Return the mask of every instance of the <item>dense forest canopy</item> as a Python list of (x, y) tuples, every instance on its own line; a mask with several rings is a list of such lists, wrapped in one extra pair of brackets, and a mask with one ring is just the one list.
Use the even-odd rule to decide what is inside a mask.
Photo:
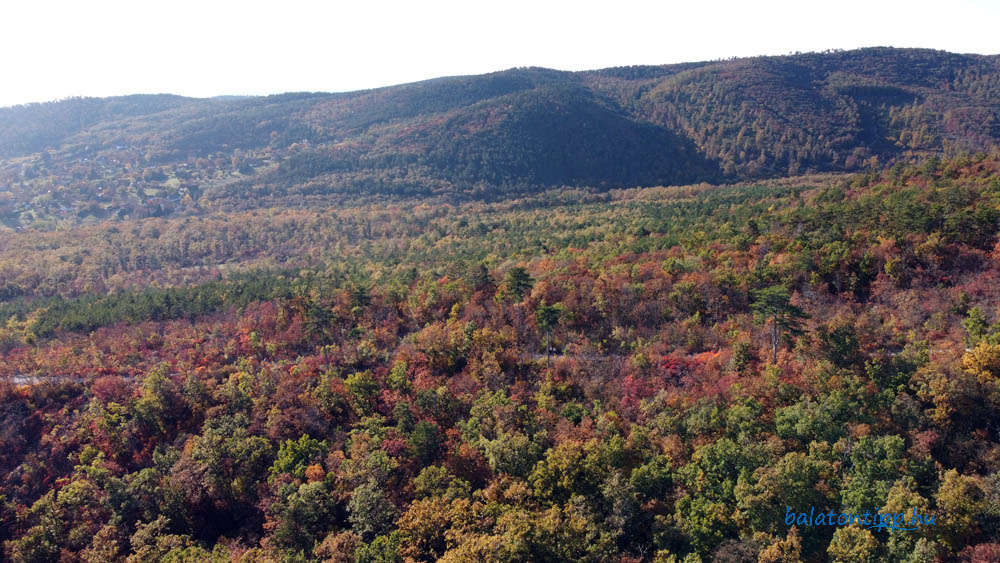
[[(160, 96), (81, 99), (0, 109), (0, 541), (3, 560), (34, 562), (243, 561), (444, 562), (991, 562), (1000, 557), (1000, 58), (922, 50), (883, 48), (571, 73), (529, 67), (351, 93), (205, 99)], [(805, 524), (788, 513), (914, 514), (931, 517), (910, 529)]]
[[(5, 557), (15, 561), (705, 561), (993, 561), (1000, 552), (1000, 386), (1000, 243), (1000, 155), (976, 154), (848, 176), (815, 176), (756, 183), (597, 191), (560, 189), (496, 202), (434, 200), (218, 212), (199, 217), (129, 219), (45, 233), (27, 232), (6, 236), (0, 254), (4, 283), (0, 296), (1, 531)], [(922, 513), (936, 518), (914, 530), (786, 525), (786, 508), (801, 511)]]

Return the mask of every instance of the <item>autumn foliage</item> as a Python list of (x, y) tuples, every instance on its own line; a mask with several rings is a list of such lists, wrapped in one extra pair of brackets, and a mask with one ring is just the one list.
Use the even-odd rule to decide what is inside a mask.
[[(418, 203), (220, 213), (195, 222), (181, 217), (131, 220), (39, 235), (11, 235), (0, 249), (7, 297), (0, 305), (0, 475), (0, 528), (4, 557), (14, 561), (690, 561), (993, 561), (1000, 542), (1000, 240), (1000, 157), (979, 154), (929, 160), (862, 174), (732, 186), (707, 185), (594, 192), (562, 190), (498, 203)], [(785, 509), (935, 513), (937, 525), (906, 531), (786, 526)]]

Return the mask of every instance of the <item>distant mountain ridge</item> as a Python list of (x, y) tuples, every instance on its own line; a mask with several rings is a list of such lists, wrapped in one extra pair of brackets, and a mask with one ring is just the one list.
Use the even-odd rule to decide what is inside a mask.
[(185, 196), (223, 200), (336, 193), (389, 194), (473, 193), (493, 196), (566, 185), (602, 188), (763, 178), (813, 172), (856, 170), (917, 154), (988, 150), (1000, 146), (1000, 57), (914, 49), (870, 48), (858, 50), (571, 72), (525, 67), (476, 76), (451, 77), (351, 93), (299, 93), (262, 97), (196, 99), (167, 95), (75, 99), (0, 109), (0, 188), (15, 202), (55, 186), (64, 208), (80, 214), (82, 202), (91, 205), (95, 217), (111, 213), (142, 214), (152, 198), (161, 210), (172, 211)]

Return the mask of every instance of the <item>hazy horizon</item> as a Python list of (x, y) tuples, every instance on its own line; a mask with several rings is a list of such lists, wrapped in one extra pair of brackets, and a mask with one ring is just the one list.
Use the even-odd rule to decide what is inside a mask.
[(533, 3), (520, 0), (499, 5), (469, 5), (451, 0), (418, 5), (393, 2), (342, 3), (335, 6), (309, 1), (292, 1), (277, 9), (264, 2), (214, 2), (209, 4), (183, 0), (167, 4), (137, 4), (116, 0), (105, 0), (87, 5), (57, 1), (17, 4), (0, 11), (10, 26), (0, 38), (0, 47), (5, 54), (6, 85), (0, 93), (0, 107), (72, 98), (167, 93), (189, 97), (252, 96), (292, 92), (349, 92), (449, 76), (482, 74), (516, 67), (532, 66), (574, 71), (633, 65), (656, 65), (878, 46), (915, 47), (970, 54), (999, 53), (991, 27), (1000, 17), (1000, 6), (979, 0), (966, 0), (944, 9), (932, 2), (869, 3), (853, 0), (835, 5), (806, 6), (785, 0), (753, 5), (728, 1), (705, 5), (653, 5), (632, 1), (610, 7), (595, 3)]
[[(832, 49), (821, 51), (801, 51), (778, 54), (746, 55), (700, 60), (681, 61), (664, 63), (651, 63), (632, 65), (617, 65), (609, 67), (598, 67), (579, 69), (563, 69), (531, 65), (490, 70), (476, 73), (430, 76), (414, 80), (347, 90), (280, 90), (258, 93), (224, 93), (200, 96), (167, 91), (161, 92), (132, 92), (94, 96), (69, 96), (58, 98), (22, 102), (0, 106), (2, 108), (63, 101), (68, 99), (93, 97), (106, 98), (137, 96), (174, 96), (195, 99), (234, 98), (250, 98), (302, 93), (335, 94), (357, 92), (454, 77), (490, 74), (520, 68), (542, 68), (562, 72), (583, 72), (633, 66), (667, 66), (677, 64), (711, 62), (767, 56), (792, 56), (800, 54), (821, 53), (829, 51), (850, 51), (871, 48), (903, 48), (889, 45), (873, 45), (847, 49)], [(987, 56), (1000, 56), (1000, 53), (962, 53), (947, 51), (953, 54)], [(932, 49), (920, 47), (904, 47), (918, 49)]]

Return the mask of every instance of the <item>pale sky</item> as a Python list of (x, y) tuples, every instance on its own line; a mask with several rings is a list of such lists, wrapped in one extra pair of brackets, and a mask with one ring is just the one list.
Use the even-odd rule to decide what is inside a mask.
[(964, 53), (1000, 53), (1000, 3), (994, 0), (908, 1), (847, 0), (812, 2), (807, 0), (683, 2), (505, 0), (498, 3), (472, 0), (414, 1), (178, 0), (0, 0), (0, 106), (78, 96), (104, 96), (140, 93), (171, 93), (192, 96), (267, 94), (294, 91), (348, 91), (451, 75), (484, 73), (519, 66), (540, 66), (570, 71), (636, 64), (658, 64), (870, 46), (925, 47)]

